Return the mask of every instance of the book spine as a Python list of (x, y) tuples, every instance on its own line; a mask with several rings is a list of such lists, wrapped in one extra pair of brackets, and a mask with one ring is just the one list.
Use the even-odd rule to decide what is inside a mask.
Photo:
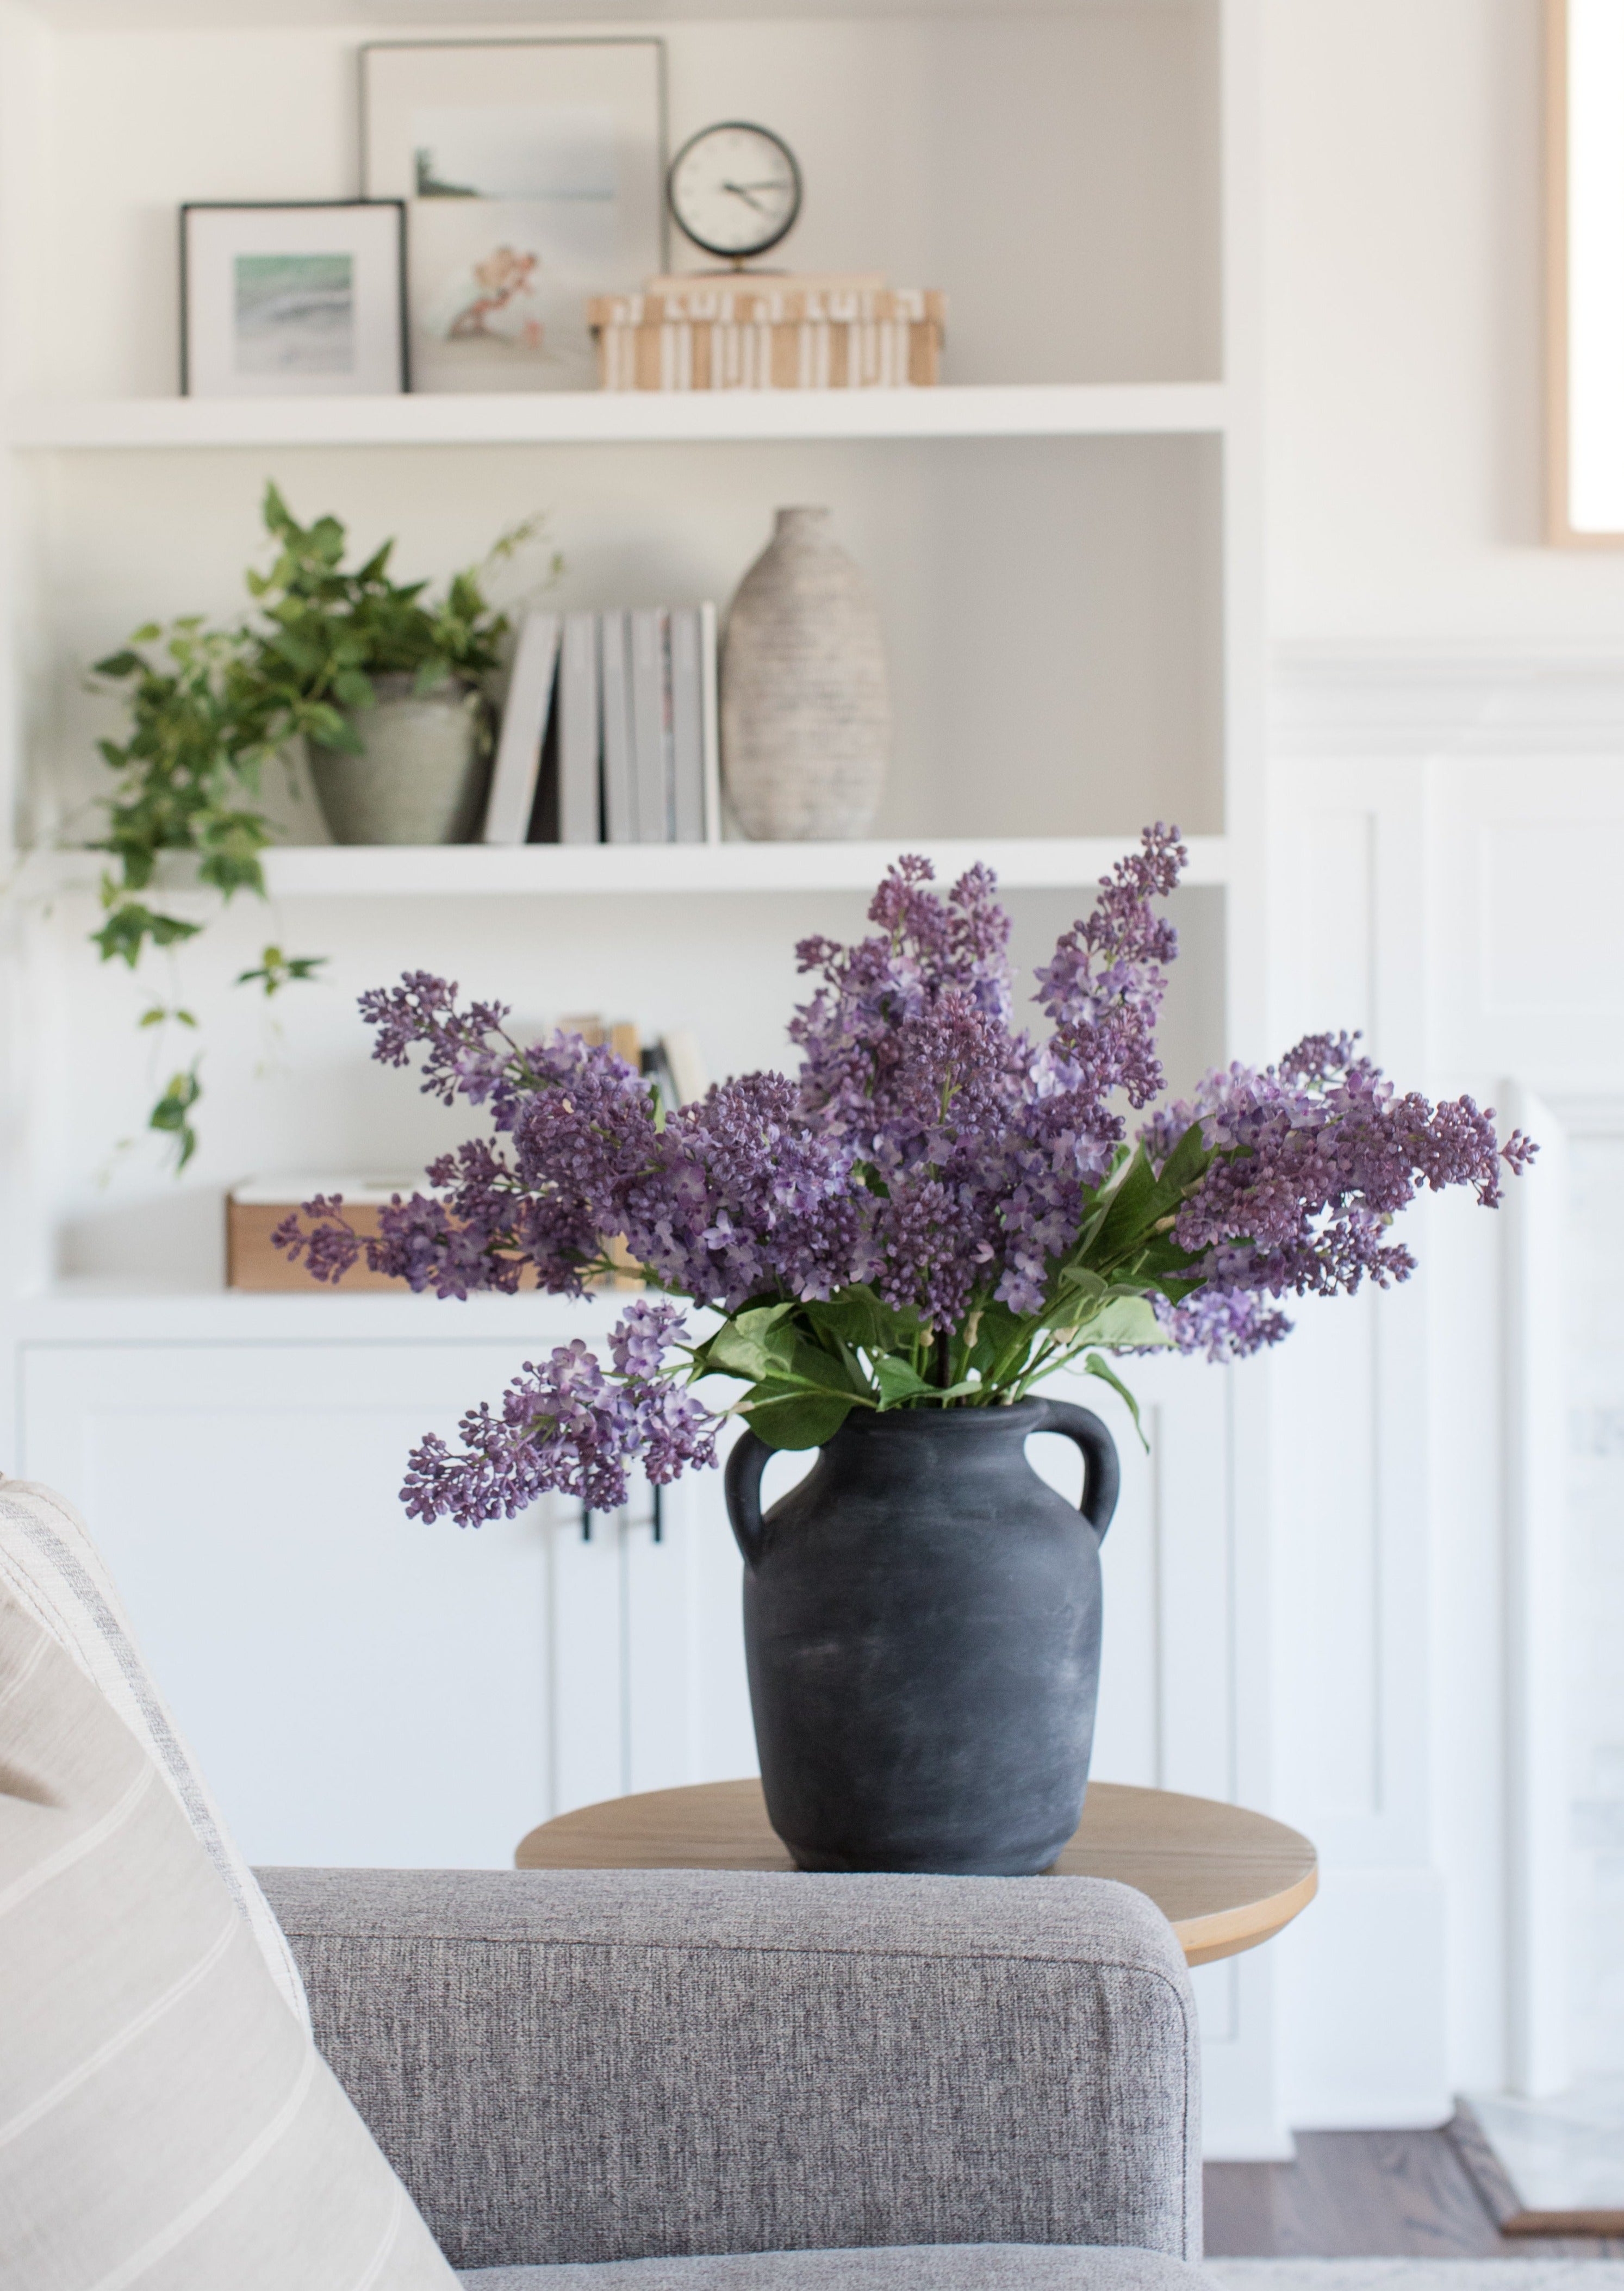
[(719, 845), (722, 840), (720, 756), (720, 703), (718, 623), (715, 603), (707, 600), (699, 607), (700, 622), (703, 801), (704, 841)]
[(703, 667), (700, 610), (696, 607), (677, 607), (670, 614), (671, 709), (672, 736), (673, 840), (681, 845), (704, 841)]
[(632, 733), (627, 614), (622, 610), (603, 613), (600, 623), (600, 659), (604, 800), (607, 840), (612, 844), (633, 844), (639, 840)]
[(527, 841), (536, 795), (543, 737), (551, 698), (560, 631), (559, 615), (552, 613), (530, 613), (522, 623), (511, 667), (482, 833), (486, 844), (515, 845)]
[(565, 844), (597, 844), (601, 839), (599, 671), (597, 615), (589, 612), (574, 612), (565, 617), (559, 667), (559, 841)]
[(638, 831), (638, 840), (645, 844), (671, 841), (668, 755), (670, 708), (665, 611), (659, 608), (639, 608), (629, 614), (631, 710)]

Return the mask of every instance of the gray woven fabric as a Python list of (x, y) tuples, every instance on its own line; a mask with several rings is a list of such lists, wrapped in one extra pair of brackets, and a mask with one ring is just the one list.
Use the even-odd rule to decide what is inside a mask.
[(1201, 2251), (1197, 2029), (1187, 1975), (1170, 1927), (1142, 1895), (1104, 1881), (640, 1872), (260, 1872), (301, 1966), (319, 2043), (457, 2267), (919, 2244), (1127, 2245), (1185, 2258)]
[(467, 2271), (459, 2279), (477, 2291), (1216, 2291), (1210, 2281), (1186, 2263), (1132, 2248), (993, 2245), (762, 2254)]

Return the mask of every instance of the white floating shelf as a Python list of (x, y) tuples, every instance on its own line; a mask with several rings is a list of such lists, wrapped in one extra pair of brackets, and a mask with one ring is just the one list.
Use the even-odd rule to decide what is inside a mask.
[(4, 411), (4, 436), (13, 446), (38, 448), (162, 448), (310, 446), (686, 442), (905, 438), (1219, 434), (1226, 425), (1228, 392), (1218, 382), (1128, 385), (996, 385), (840, 391), (614, 392), (313, 397), (256, 399), (151, 398), (18, 401)]
[[(685, 846), (333, 846), (278, 848), (267, 855), (267, 880), (273, 895), (317, 896), (775, 893), (799, 890), (871, 889), (900, 851), (917, 851), (932, 859), (939, 882), (948, 883), (978, 861), (993, 868), (1004, 888), (1089, 887), (1136, 842), (1125, 838), (925, 840), (904, 836), (881, 841), (752, 843)], [(105, 859), (92, 851), (70, 850), (29, 855), (19, 887), (33, 882), (64, 890), (95, 888)], [(1222, 837), (1190, 838), (1186, 883), (1212, 886), (1226, 880), (1227, 847)], [(177, 860), (164, 863), (159, 886), (173, 892), (191, 880)]]

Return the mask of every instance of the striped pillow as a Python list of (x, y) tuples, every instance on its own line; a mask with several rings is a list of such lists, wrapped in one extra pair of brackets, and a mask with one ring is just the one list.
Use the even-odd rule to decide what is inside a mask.
[(428, 2291), (456, 2282), (412, 2202), (305, 2032), (291, 2019), (251, 1932), (146, 1750), (36, 1620), (0, 1594), (0, 2221), (5, 2223), (0, 2279), (45, 2291)]
[(64, 1499), (44, 1485), (0, 1477), (0, 1594), (12, 1598), (67, 1651), (155, 1761), (234, 1901), (248, 1922), (280, 1991), (303, 2027), (310, 2027), (305, 1997), (290, 1950), (252, 1871), (237, 1846), (141, 1656), (115, 1587), (80, 1515)]

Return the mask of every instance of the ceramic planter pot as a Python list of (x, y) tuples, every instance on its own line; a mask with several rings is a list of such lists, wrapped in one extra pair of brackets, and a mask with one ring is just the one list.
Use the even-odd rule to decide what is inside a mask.
[[(1120, 1467), (1109, 1431), (1089, 1411), (1040, 1398), (1006, 1408), (855, 1411), (821, 1452), (811, 1474), (762, 1515), (758, 1493), (769, 1450), (748, 1431), (731, 1452), (726, 1477), (729, 1516), (744, 1557), (744, 1634), (752, 1708), (768, 1810), (776, 1830), (803, 1869), (1018, 1875), (1046, 1869), (1076, 1829), (1086, 1789), (1097, 1688), (1101, 1608), (1098, 1549), (1116, 1502)], [(1087, 1472), (1081, 1513), (1046, 1484), (1025, 1460), (1025, 1441), (1042, 1429), (1065, 1434), (1082, 1450)]]
[(720, 670), (721, 761), (730, 806), (745, 835), (753, 840), (851, 839), (868, 833), (882, 790), (892, 732), (886, 662), (878, 610), (863, 572), (828, 532), (829, 511), (819, 507), (780, 509), (773, 541), (744, 578), (729, 611)]
[(467, 842), (473, 838), (482, 816), (489, 769), (483, 700), (478, 691), (458, 684), (415, 695), (409, 675), (376, 677), (377, 704), (347, 715), (364, 744), (359, 753), (309, 744), (310, 768), (317, 796), (336, 844), (422, 845)]

